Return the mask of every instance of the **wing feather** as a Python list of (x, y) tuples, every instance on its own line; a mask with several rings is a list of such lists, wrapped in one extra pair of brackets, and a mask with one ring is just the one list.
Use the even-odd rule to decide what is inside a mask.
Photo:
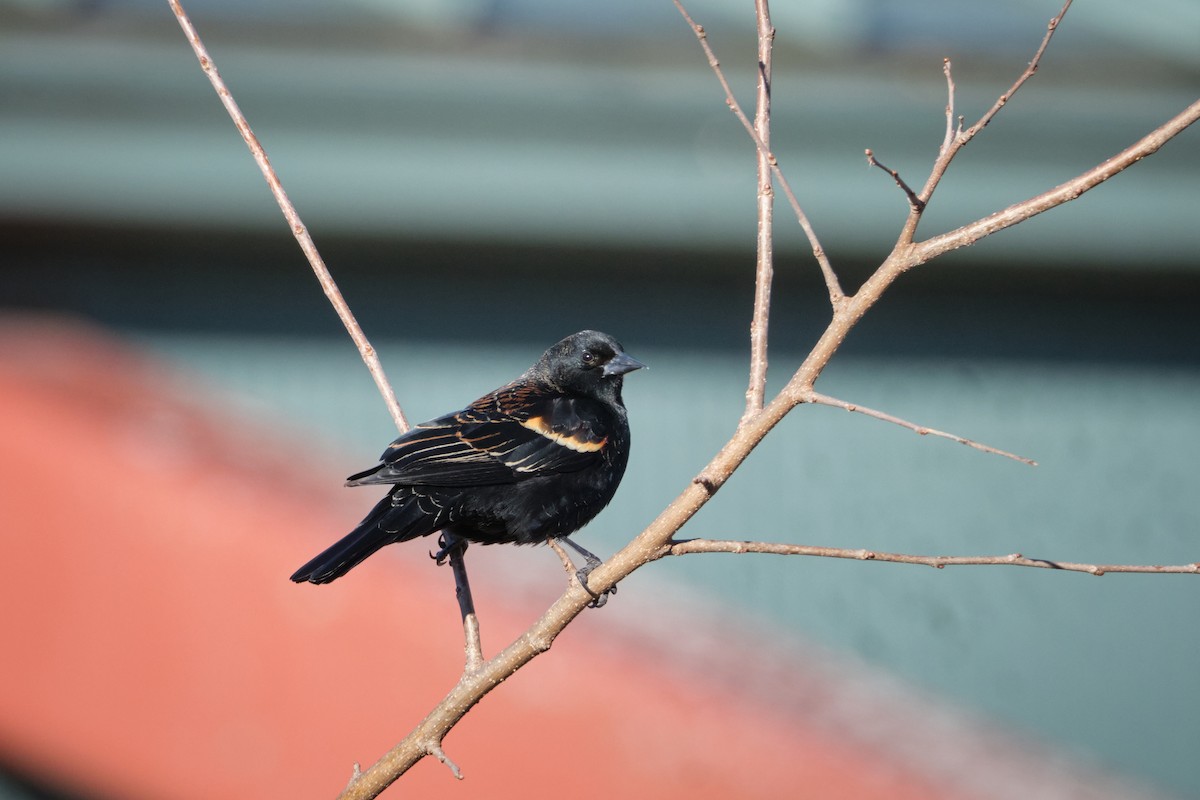
[(590, 400), (530, 392), (525, 385), (515, 385), (486, 396), (464, 410), (420, 425), (395, 440), (381, 456), (381, 465), (349, 477), (347, 485), (384, 484), (454, 486), (511, 484), (532, 476), (582, 470), (601, 461), (609, 436), (600, 412)]

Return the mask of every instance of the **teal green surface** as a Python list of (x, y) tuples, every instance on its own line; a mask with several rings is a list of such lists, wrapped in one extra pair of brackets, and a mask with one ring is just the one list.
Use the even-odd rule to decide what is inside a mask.
[[(778, 427), (720, 493), (682, 532), (688, 536), (758, 539), (927, 554), (1007, 554), (1096, 563), (1184, 563), (1197, 560), (1200, 417), (1196, 412), (1200, 373), (1171, 367), (849, 358), (836, 361), (822, 382), (824, 392), (1038, 459), (1036, 468), (831, 408), (802, 406)], [(846, 650), (944, 696), (1193, 796), (1200, 790), (1192, 765), (1200, 735), (1200, 693), (1194, 691), (1200, 644), (1192, 633), (1200, 600), (1196, 576), (1088, 575), (996, 566), (945, 569), (824, 559), (707, 555), (656, 562), (638, 580), (672, 580), (800, 635)], [(610, 553), (643, 527), (697, 472), (729, 433), (742, 407), (744, 359), (738, 355), (659, 347), (651, 340), (624, 343), (652, 368), (629, 379), (626, 394), (634, 429), (634, 449), (627, 478), (612, 507), (579, 536), (590, 549)], [(148, 338), (150, 347), (205, 376), (248, 414), (317, 433), (346, 457), (345, 473), (370, 463), (394, 431), (355, 353), (344, 343), (174, 335)], [(414, 421), (458, 406), (515, 375), (537, 355), (538, 345), (468, 346), (425, 340), (376, 343)], [(779, 354), (775, 370), (783, 372), (792, 355)]]

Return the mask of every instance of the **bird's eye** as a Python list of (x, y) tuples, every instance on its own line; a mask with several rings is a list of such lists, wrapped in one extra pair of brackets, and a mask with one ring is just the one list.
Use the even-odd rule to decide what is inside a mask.
[(585, 365), (591, 365), (595, 363), (597, 359), (595, 354), (590, 351), (585, 350), (582, 354), (582, 360)]

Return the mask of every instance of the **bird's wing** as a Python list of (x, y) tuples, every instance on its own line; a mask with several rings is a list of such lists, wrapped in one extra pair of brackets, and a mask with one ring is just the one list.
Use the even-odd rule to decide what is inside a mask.
[(502, 389), (480, 400), (468, 408), (421, 425), (395, 440), (381, 457), (381, 465), (350, 478), (347, 485), (384, 484), (463, 486), (513, 483), (532, 476), (581, 470), (602, 460), (609, 434), (591, 400), (544, 394), (519, 386)]

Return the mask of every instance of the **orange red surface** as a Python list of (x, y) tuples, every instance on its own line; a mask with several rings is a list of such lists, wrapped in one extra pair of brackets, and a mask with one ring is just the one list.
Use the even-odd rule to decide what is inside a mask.
[[(276, 432), (252, 430), (188, 390), (186, 380), (93, 327), (14, 317), (0, 325), (0, 511), (4, 556), (0, 598), (4, 651), (0, 689), (0, 760), (23, 773), (88, 796), (122, 798), (331, 798), (346, 784), (354, 761), (370, 763), (403, 737), (455, 681), (463, 658), (451, 577), (414, 548), (381, 554), (329, 587), (297, 586), (286, 580), (292, 570), (355, 523), (369, 501), (340, 489), (341, 473), (321, 463), (288, 460), (289, 441)], [(702, 660), (674, 656), (669, 639), (647, 649), (621, 633), (623, 600), (638, 590), (633, 583), (601, 612), (588, 612), (544, 655), (483, 701), (444, 742), (467, 778), (456, 782), (445, 767), (427, 758), (383, 797), (569, 798), (931, 798), (942, 796), (935, 784), (902, 765), (772, 708), (762, 685), (744, 693), (729, 681), (706, 678)], [(489, 651), (520, 631), (539, 611), (528, 600), (511, 601), (486, 585), (476, 592)], [(561, 580), (553, 558), (535, 561)]]

